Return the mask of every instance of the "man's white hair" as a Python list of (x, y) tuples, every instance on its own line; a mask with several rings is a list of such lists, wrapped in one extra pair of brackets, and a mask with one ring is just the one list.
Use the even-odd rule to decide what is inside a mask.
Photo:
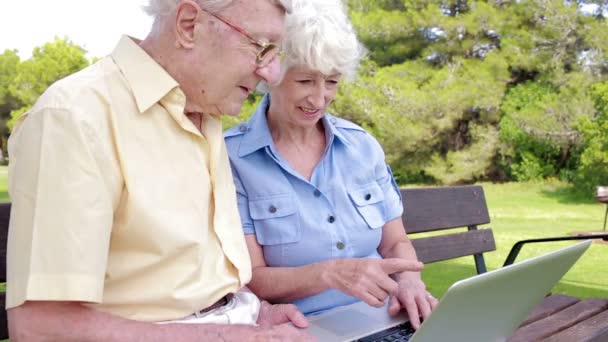
[[(174, 11), (177, 5), (182, 0), (149, 0), (147, 6), (144, 6), (144, 11), (151, 16), (158, 17), (169, 15)], [(217, 13), (229, 6), (235, 1), (233, 0), (194, 0), (200, 5), (202, 9), (213, 13)], [(291, 0), (267, 0), (272, 3), (283, 8), (288, 14), (292, 9)]]
[(292, 4), (293, 8), (292, 12), (286, 16), (286, 32), (283, 43), (284, 57), (282, 63), (283, 72), (294, 66), (304, 66), (327, 75), (338, 73), (348, 80), (352, 80), (355, 76), (361, 60), (366, 53), (366, 49), (359, 41), (347, 14), (344, 6), (340, 0), (293, 0)]

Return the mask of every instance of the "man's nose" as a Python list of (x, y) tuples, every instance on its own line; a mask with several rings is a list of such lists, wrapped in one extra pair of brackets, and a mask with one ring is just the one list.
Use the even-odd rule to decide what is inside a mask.
[(272, 62), (267, 65), (263, 67), (258, 67), (254, 73), (259, 76), (265, 83), (271, 86), (277, 85), (280, 81), (281, 67), (280, 58), (275, 58)]

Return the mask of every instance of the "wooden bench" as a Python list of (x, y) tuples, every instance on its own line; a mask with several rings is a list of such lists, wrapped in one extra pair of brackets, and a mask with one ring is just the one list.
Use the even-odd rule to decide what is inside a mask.
[[(6, 283), (6, 252), (10, 212), (11, 203), (0, 203), (0, 283)], [(0, 310), (0, 340), (7, 339), (9, 336), (8, 332), (7, 315), (5, 308), (5, 292), (0, 292), (0, 305), (2, 306)]]
[(420, 262), (428, 263), (472, 255), (475, 260), (477, 273), (487, 272), (483, 253), (496, 250), (495, 240), (491, 228), (479, 229), (480, 225), (488, 224), (490, 219), (483, 189), (481, 186), (460, 186), (452, 187), (414, 188), (400, 189), (403, 200), (404, 212), (402, 217), (408, 236), (420, 233), (466, 227), (468, 231), (421, 238), (411, 238)]
[[(403, 221), (408, 235), (411, 239), (420, 260), (425, 263), (430, 263), (465, 256), (474, 256), (477, 273), (487, 272), (483, 253), (496, 250), (495, 240), (491, 229), (479, 226), (489, 224), (490, 220), (484, 192), (482, 186), (456, 186), (452, 187), (413, 188), (401, 189), (404, 206)], [(508, 342), (525, 341), (538, 341), (542, 340), (563, 342), (578, 341), (608, 342), (608, 299), (591, 298), (584, 300), (559, 294), (548, 295), (520, 326), (510, 338)], [(505, 265), (513, 263), (523, 245), (530, 243), (539, 243), (568, 240), (608, 238), (608, 235), (589, 235), (540, 238), (520, 241), (515, 244), (508, 255)], [(414, 236), (419, 233), (432, 232), (466, 227), (466, 231), (454, 233), (448, 232), (444, 234), (420, 238)]]
[[(486, 269), (483, 252), (495, 251), (496, 247), (492, 230), (488, 228), (478, 227), (490, 223), (488, 210), (482, 186), (459, 186), (457, 187), (441, 187), (402, 189), (404, 208), (403, 220), (409, 236), (419, 233), (439, 231), (465, 227), (467, 231), (413, 239), (412, 240), (420, 261), (428, 263), (465, 256), (474, 256), (477, 272), (482, 274)], [(589, 307), (596, 303), (603, 308), (603, 302), (594, 301), (590, 304), (573, 297), (561, 296), (562, 297), (551, 296), (552, 301), (545, 301), (524, 323), (529, 324), (546, 320), (556, 319), (557, 309), (566, 309), (572, 307), (564, 316), (570, 317), (575, 307), (574, 303), (587, 303), (577, 306), (589, 313)], [(596, 324), (595, 320), (604, 318), (608, 313), (598, 316), (577, 316), (578, 321), (569, 320), (570, 324), (562, 323), (563, 333), (566, 337), (582, 333), (577, 330), (584, 323), (602, 327), (603, 331), (595, 331), (598, 341), (608, 341), (608, 320)], [(6, 282), (6, 248), (11, 204), (0, 202), (0, 282)], [(7, 315), (3, 308), (0, 312), (0, 339), (8, 339)], [(528, 330), (519, 329), (516, 336), (529, 337)], [(5, 307), (5, 294), (0, 292), (0, 304)], [(554, 325), (547, 325), (547, 329), (551, 328), (555, 329)], [(594, 331), (585, 330), (588, 334)], [(596, 341), (592, 337), (589, 341)], [(552, 241), (557, 238), (548, 238)], [(537, 240), (526, 240), (534, 242)]]

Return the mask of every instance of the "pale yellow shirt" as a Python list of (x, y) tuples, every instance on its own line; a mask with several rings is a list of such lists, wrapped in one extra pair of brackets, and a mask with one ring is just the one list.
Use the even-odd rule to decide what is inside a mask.
[(8, 250), (7, 308), (18, 306), (28, 300), (82, 301), (91, 303), (97, 309), (135, 320), (154, 321), (177, 319), (209, 306), (227, 293), (236, 291), (251, 279), (251, 267), (237, 208), (234, 188), (219, 117), (205, 115), (202, 135), (184, 114), (185, 97), (175, 81), (129, 37), (123, 37), (112, 54), (89, 67), (52, 85), (14, 129), (10, 141), (9, 189), (12, 205)]

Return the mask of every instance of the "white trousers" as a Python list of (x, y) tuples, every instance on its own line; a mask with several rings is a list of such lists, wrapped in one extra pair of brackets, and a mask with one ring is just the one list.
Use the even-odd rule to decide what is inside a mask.
[(158, 324), (176, 323), (191, 324), (209, 323), (222, 324), (239, 324), (256, 325), (261, 304), (257, 296), (252, 293), (240, 291), (235, 293), (229, 302), (225, 305), (203, 313), (198, 312), (183, 318), (175, 320), (158, 322)]

